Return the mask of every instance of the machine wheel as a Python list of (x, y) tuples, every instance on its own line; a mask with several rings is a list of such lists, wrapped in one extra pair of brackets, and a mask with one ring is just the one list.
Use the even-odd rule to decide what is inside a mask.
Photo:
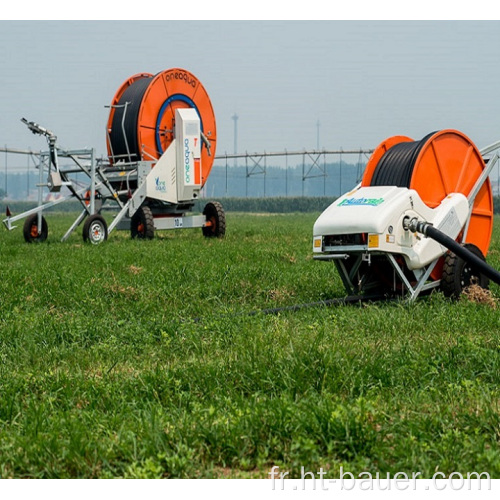
[(131, 219), (131, 238), (148, 239), (153, 239), (155, 230), (154, 224), (154, 220), (152, 212), (150, 206), (141, 206), (136, 212)]
[(203, 212), (203, 215), (205, 215), (208, 225), (202, 228), (203, 235), (206, 237), (217, 237), (222, 238), (225, 234), (226, 228), (225, 213), (222, 206), (219, 202), (210, 202), (205, 205)]
[(83, 239), (86, 243), (88, 241), (91, 243), (96, 245), (101, 243), (107, 240), (108, 235), (108, 231), (107, 224), (105, 220), (100, 214), (95, 214), (88, 217), (85, 221), (83, 228)]
[[(475, 284), (485, 289), (489, 287), (489, 279), (475, 270), (473, 266), (466, 261), (449, 251), (445, 257), (441, 284), (441, 288), (445, 296), (457, 299), (465, 288), (471, 285)], [(485, 258), (479, 248), (473, 244), (466, 243), (461, 246), (463, 246), (482, 260), (485, 261)]]
[(43, 242), (47, 239), (48, 233), (48, 226), (45, 218), (42, 215), (41, 222), (41, 229), (39, 233), (38, 224), (38, 214), (33, 214), (26, 219), (24, 224), (23, 231), (24, 238), (27, 243), (31, 243), (35, 242), (38, 243)]

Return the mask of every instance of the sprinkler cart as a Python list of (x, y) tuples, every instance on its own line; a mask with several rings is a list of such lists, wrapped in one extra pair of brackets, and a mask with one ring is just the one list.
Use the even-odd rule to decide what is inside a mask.
[[(39, 162), (38, 206), (13, 217), (8, 207), (4, 224), (8, 230), (14, 229), (17, 221), (25, 218), (23, 234), (27, 242), (41, 242), (47, 239), (48, 227), (43, 211), (67, 200), (77, 199), (83, 207), (81, 212), (62, 238), (63, 242), (83, 221), (83, 239), (94, 244), (102, 243), (114, 229), (130, 230), (132, 238), (152, 239), (156, 230), (191, 228), (201, 228), (205, 237), (224, 237), (226, 225), (224, 209), (219, 202), (207, 202), (201, 215), (186, 215), (192, 209), (211, 171), (216, 149), (216, 129), (215, 116), (208, 94), (197, 78), (186, 70), (175, 68), (154, 75), (147, 73), (137, 74), (126, 80), (117, 91), (111, 103), (106, 132), (108, 159), (96, 160), (94, 149), (66, 150), (57, 146), (57, 137), (49, 130), (23, 118), (23, 122), (33, 133), (47, 137), (48, 151), (37, 154)], [(118, 211), (109, 227), (100, 211), (111, 206)], [(44, 193), (47, 189), (51, 193), (59, 193), (59, 198), (44, 203)], [(83, 172), (88, 178), (89, 184), (83, 186), (74, 176)], [(72, 166), (60, 166), (62, 158), (72, 161)], [(64, 187), (68, 194), (62, 194)]]

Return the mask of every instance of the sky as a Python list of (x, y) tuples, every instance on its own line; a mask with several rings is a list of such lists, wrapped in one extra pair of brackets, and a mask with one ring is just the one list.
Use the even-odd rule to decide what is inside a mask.
[(211, 99), (217, 122), (217, 154), (234, 153), (234, 114), (238, 114), (237, 153), (296, 151), (307, 149), (335, 149), (372, 148), (391, 135), (406, 135), (416, 140), (433, 131), (450, 128), (462, 131), (480, 148), (500, 139), (500, 21), (462, 20), (447, 21), (253, 20), (162, 21), (62, 20), (0, 20), (0, 145), (15, 148), (45, 149), (45, 140), (31, 134), (20, 120), (23, 116), (53, 131), (58, 137), (59, 145), (69, 149), (94, 147), (99, 156), (105, 154), (105, 125), (112, 97), (124, 80), (139, 72), (156, 73), (174, 67), (187, 69), (202, 82)]

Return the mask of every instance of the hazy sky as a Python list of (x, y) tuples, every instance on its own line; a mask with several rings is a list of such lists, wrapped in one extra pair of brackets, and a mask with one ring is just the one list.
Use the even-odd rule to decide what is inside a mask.
[(279, 21), (157, 21), (1, 21), (0, 26), (0, 144), (15, 147), (45, 148), (44, 140), (31, 134), (19, 120), (23, 116), (55, 131), (61, 146), (68, 148), (95, 147), (99, 155), (105, 153), (105, 125), (108, 111), (105, 107), (125, 78), (139, 72), (155, 73), (173, 67), (184, 68), (197, 76), (208, 91), (217, 119), (217, 153), (234, 152), (233, 114), (238, 113), (238, 152), (298, 150), (317, 147), (317, 121), (320, 120), (319, 146), (327, 149), (372, 148), (388, 136), (400, 134), (419, 139), (431, 131), (453, 127), (465, 133), (480, 147), (500, 139), (500, 21)]

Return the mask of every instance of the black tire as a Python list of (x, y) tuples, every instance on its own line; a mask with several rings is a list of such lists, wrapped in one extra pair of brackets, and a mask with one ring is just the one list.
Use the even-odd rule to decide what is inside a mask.
[(95, 245), (99, 244), (107, 240), (108, 236), (108, 229), (107, 224), (105, 220), (100, 214), (95, 214), (88, 217), (85, 221), (83, 228), (83, 239), (85, 242), (89, 242)]
[(46, 220), (42, 215), (41, 224), (41, 230), (39, 233), (38, 222), (38, 214), (34, 214), (26, 218), (23, 229), (23, 234), (24, 238), (27, 243), (39, 243), (43, 242), (47, 239), (48, 233), (48, 226)]
[(155, 231), (153, 215), (150, 206), (141, 206), (136, 212), (131, 219), (131, 237), (141, 239), (153, 239)]
[(202, 228), (203, 235), (206, 237), (215, 237), (222, 238), (225, 234), (226, 230), (226, 226), (225, 213), (221, 203), (217, 202), (210, 202), (205, 205), (203, 212), (203, 216), (204, 214), (207, 222), (210, 222), (210, 225)]
[[(452, 252), (448, 252), (445, 257), (442, 277), (441, 282), (441, 289), (445, 296), (458, 299), (464, 289), (471, 285), (475, 284), (485, 289), (488, 289), (489, 283), (489, 279), (485, 276), (477, 271), (474, 266)], [(485, 262), (485, 258), (480, 250), (477, 246), (465, 242), (462, 246)]]

